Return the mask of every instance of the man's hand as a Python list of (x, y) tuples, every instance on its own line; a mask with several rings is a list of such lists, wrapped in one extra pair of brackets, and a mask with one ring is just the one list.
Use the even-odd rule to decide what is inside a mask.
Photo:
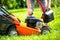
[(31, 16), (33, 14), (33, 10), (32, 9), (28, 9), (28, 11), (27, 16)]

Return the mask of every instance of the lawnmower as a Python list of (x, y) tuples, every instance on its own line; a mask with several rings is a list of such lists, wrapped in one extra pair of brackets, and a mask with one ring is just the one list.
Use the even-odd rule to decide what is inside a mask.
[[(37, 26), (41, 26), (43, 22), (39, 19), (36, 18), (32, 16), (25, 19), (25, 23), (28, 25), (26, 26), (21, 25), (21, 20), (20, 20), (10, 13), (2, 6), (0, 4), (0, 34), (4, 34), (12, 36), (15, 35), (29, 35), (38, 34), (42, 34), (46, 31), (45, 30), (50, 32), (50, 29), (47, 27), (42, 26), (42, 29), (40, 30), (38, 30), (35, 28), (36, 26), (37, 23)], [(50, 11), (47, 11), (44, 15), (43, 13), (44, 17), (44, 22), (47, 22), (47, 23), (53, 20), (54, 18), (53, 13), (50, 9)], [(43, 12), (44, 10), (44, 9), (40, 1), (38, 0), (40, 5), (42, 6)], [(45, 18), (46, 18), (46, 19), (45, 20)], [(46, 21), (46, 20), (47, 20), (48, 21)]]
[(36, 34), (40, 34), (41, 32), (33, 28), (27, 27), (20, 25), (20, 20), (7, 11), (5, 8), (0, 5), (0, 34), (6, 34), (11, 36), (12, 35), (29, 35)]

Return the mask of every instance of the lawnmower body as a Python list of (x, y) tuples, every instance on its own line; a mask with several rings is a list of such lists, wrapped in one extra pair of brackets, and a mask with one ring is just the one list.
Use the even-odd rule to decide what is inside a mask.
[(37, 34), (41, 34), (41, 31), (38, 30), (27, 26), (19, 25), (21, 24), (17, 19), (10, 15), (10, 16), (14, 21), (16, 27), (16, 31), (17, 30), (19, 35), (30, 35)]
[(26, 26), (26, 27), (22, 25), (20, 25), (20, 21), (14, 16), (10, 14), (8, 14), (10, 13), (1, 6), (0, 7), (0, 33), (4, 34), (4, 33), (8, 32), (8, 29), (12, 26), (14, 25), (16, 29), (16, 31), (17, 31), (19, 35), (29, 35), (36, 34), (40, 34), (41, 32), (39, 30), (32, 28)]

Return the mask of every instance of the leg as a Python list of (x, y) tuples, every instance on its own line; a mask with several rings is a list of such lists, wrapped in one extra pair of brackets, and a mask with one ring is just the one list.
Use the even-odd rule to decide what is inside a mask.
[(46, 7), (47, 10), (52, 7), (50, 6), (51, 4), (51, 0), (47, 0), (48, 4), (47, 2), (47, 9)]
[(44, 7), (44, 9), (46, 9), (47, 3), (47, 1), (45, 0), (40, 0)]
[(40, 0), (42, 3), (46, 11), (47, 10), (51, 8), (51, 6), (50, 8), (51, 2), (51, 0)]
[(34, 0), (27, 0), (27, 5), (28, 11), (27, 16), (31, 16), (33, 12), (34, 8)]

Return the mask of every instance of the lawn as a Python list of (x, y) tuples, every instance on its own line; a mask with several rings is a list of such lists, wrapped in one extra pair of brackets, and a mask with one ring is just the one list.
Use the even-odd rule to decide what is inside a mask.
[[(51, 33), (47, 33), (46, 35), (37, 35), (25, 36), (0, 36), (0, 40), (60, 40), (60, 8), (52, 8), (52, 9), (54, 12), (54, 17), (55, 19), (49, 23), (49, 26), (52, 28)], [(21, 24), (23, 25), (27, 25), (26, 24), (24, 21), (26, 17), (27, 13), (26, 15), (27, 11), (27, 9), (25, 8), (23, 9), (19, 9), (9, 10), (9, 12), (10, 12), (14, 15), (19, 19), (21, 20)], [(41, 10), (42, 9), (36, 8), (34, 10), (34, 15), (32, 16), (36, 16), (35, 17), (40, 19), (42, 13)]]

